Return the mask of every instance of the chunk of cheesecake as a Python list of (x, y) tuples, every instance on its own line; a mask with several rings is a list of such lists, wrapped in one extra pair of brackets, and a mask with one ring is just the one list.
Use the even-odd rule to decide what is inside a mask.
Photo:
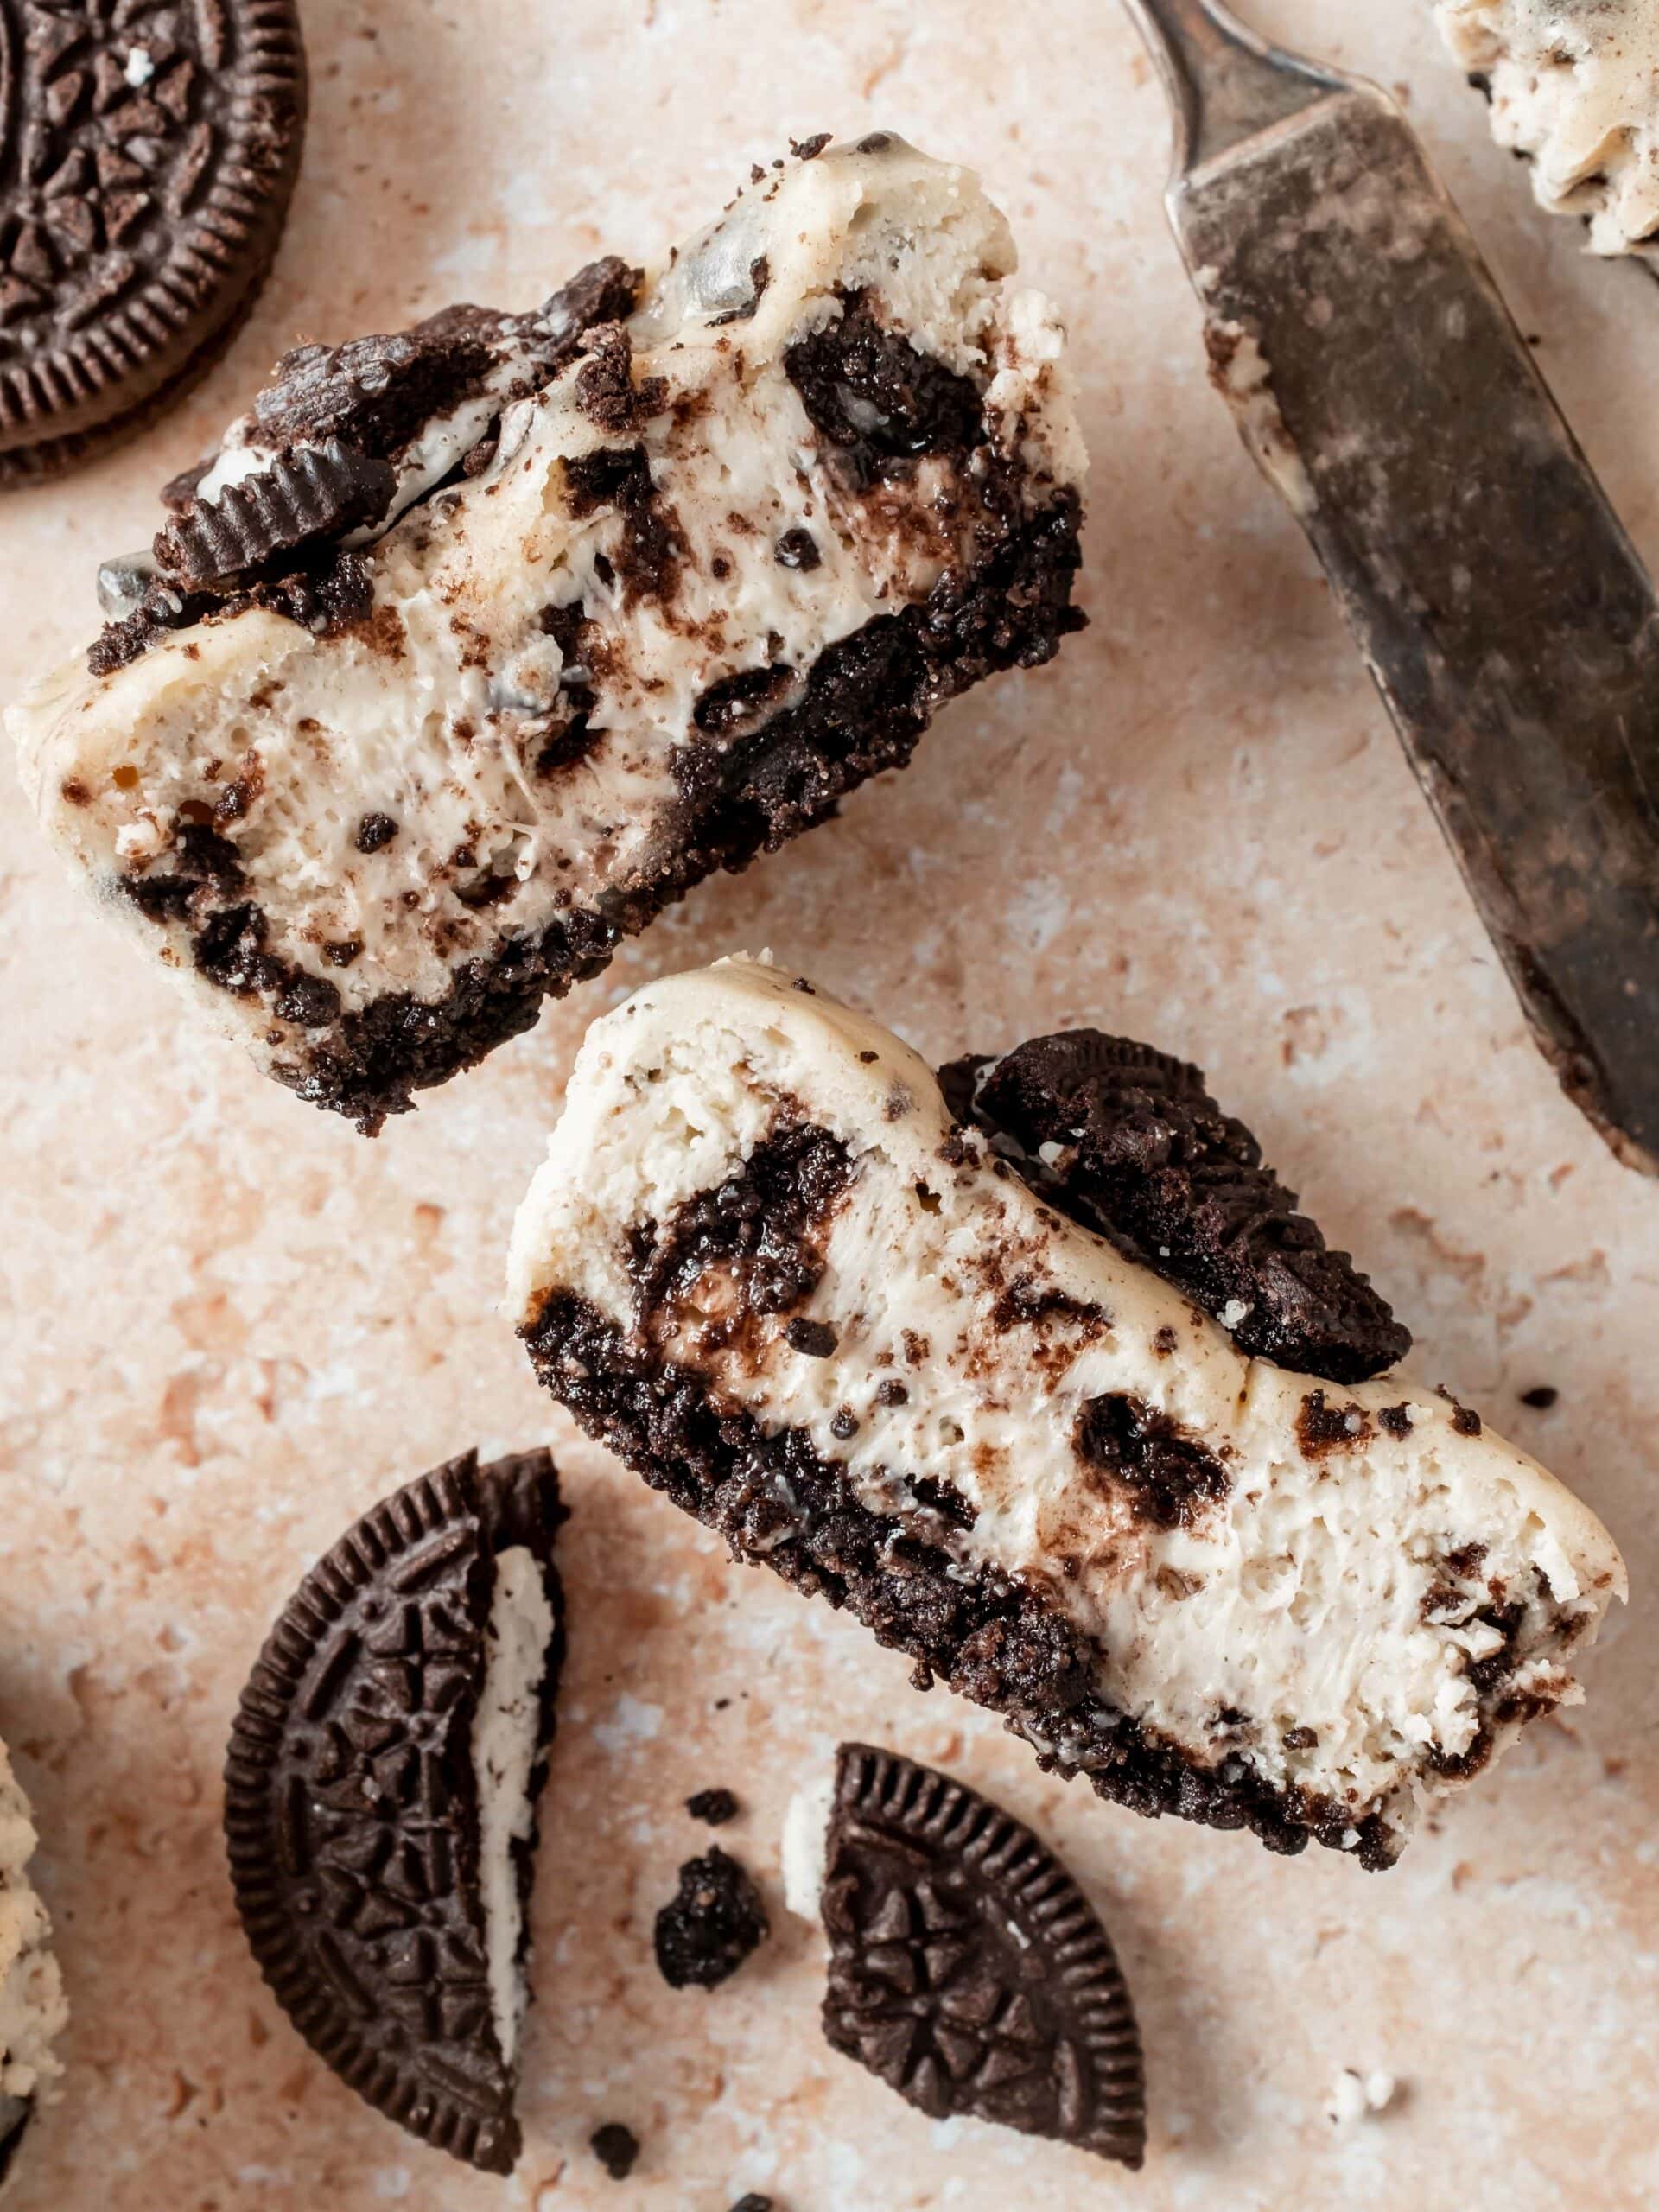
[(51, 1921), (27, 1871), (38, 1840), (29, 1802), (14, 1776), (6, 1748), (0, 1743), (0, 2189), (10, 2179), (32, 2119), (41, 2104), (54, 2100), (65, 2069), (54, 2046), (67, 2025), (68, 2010), (57, 1961), (53, 1952)]
[(292, 353), (208, 465), (168, 487), (175, 512), (148, 552), (100, 572), (111, 621), (88, 655), (44, 683), (11, 715), (26, 782), (48, 832), (105, 906), (279, 1081), (367, 1128), (533, 1022), (543, 998), (601, 969), (619, 943), (713, 869), (739, 868), (817, 823), (867, 776), (905, 763), (938, 706), (991, 672), (1046, 661), (1070, 628), (1084, 454), (1053, 310), (1008, 281), (1017, 258), (1007, 224), (969, 175), (882, 134), (758, 169), (721, 218), (648, 276), (614, 259), (594, 264), (533, 315), (454, 308), (406, 333)]
[[(583, 1426), (747, 1560), (851, 1611), (932, 1676), (1003, 1714), (1047, 1763), (1140, 1811), (1249, 1828), (1281, 1851), (1316, 1840), (1381, 1867), (1398, 1856), (1417, 1808), (1480, 1770), (1528, 1719), (1579, 1697), (1571, 1662), (1625, 1582), (1619, 1554), (1591, 1511), (1470, 1410), (1395, 1373), (1361, 1381), (1402, 1341), (1383, 1304), (1300, 1217), (1192, 1071), (1149, 1053), (1147, 1082), (1124, 1089), (1125, 1046), (1095, 1039), (1102, 1087), (1129, 1141), (1113, 1150), (1107, 1112), (1091, 1110), (1075, 1055), (1061, 1083), (1052, 1046), (953, 1069), (954, 1113), (931, 1070), (887, 1032), (769, 964), (741, 959), (648, 986), (592, 1027), (512, 1240), (508, 1306), (541, 1378)], [(1237, 1274), (1205, 1272), (1217, 1220), (1254, 1244), (1273, 1357), (1246, 1353), (1255, 1300)], [(985, 1099), (1033, 1135), (1043, 1086), (1070, 1122), (1027, 1147), (980, 1110)], [(1252, 1224), (1229, 1197), (1249, 1174), (1273, 1188)], [(1363, 1357), (1332, 1340), (1344, 1313)]]
[(1535, 197), (1549, 212), (1584, 218), (1595, 253), (1659, 255), (1659, 13), (1642, 4), (1608, 4), (1608, 0), (1438, 0), (1436, 16), (1450, 51), (1489, 98), (1492, 133), (1499, 144), (1529, 158)]

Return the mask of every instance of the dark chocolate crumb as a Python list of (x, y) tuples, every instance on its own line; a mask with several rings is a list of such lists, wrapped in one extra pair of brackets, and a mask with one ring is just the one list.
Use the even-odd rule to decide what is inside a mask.
[(1520, 1394), (1520, 1402), (1534, 1409), (1541, 1411), (1552, 1408), (1558, 1402), (1560, 1392), (1555, 1386), (1540, 1385), (1532, 1387)]
[(830, 1357), (837, 1349), (838, 1338), (835, 1330), (829, 1323), (796, 1316), (786, 1324), (785, 1337), (791, 1349), (805, 1356), (820, 1358)]
[(639, 2154), (640, 2146), (637, 2138), (626, 2125), (619, 2122), (607, 2122), (600, 2126), (590, 2138), (590, 2147), (612, 2180), (621, 2181), (629, 2177)]
[(777, 564), (791, 570), (810, 574), (821, 565), (822, 554), (816, 540), (810, 532), (800, 526), (786, 531), (777, 542), (773, 556)]
[(768, 1919), (756, 1888), (742, 1865), (715, 1845), (705, 1855), (685, 1862), (680, 1869), (678, 1893), (657, 1915), (653, 1938), (659, 1972), (672, 1988), (716, 1986), (733, 1975), (770, 1933)]
[(359, 823), (354, 839), (356, 849), (361, 855), (369, 855), (380, 850), (392, 841), (398, 834), (398, 823), (385, 812), (371, 812), (364, 816)]
[(1453, 1414), (1452, 1425), (1455, 1432), (1462, 1435), (1471, 1437), (1480, 1435), (1483, 1425), (1479, 1414), (1471, 1408), (1459, 1406)]
[(830, 1433), (837, 1440), (847, 1441), (857, 1434), (860, 1428), (859, 1421), (849, 1407), (843, 1405), (837, 1409), (830, 1421)]
[(773, 2201), (771, 2197), (751, 2192), (747, 2194), (731, 2207), (731, 2212), (773, 2212)]
[(1409, 1435), (1412, 1425), (1408, 1403), (1403, 1402), (1380, 1408), (1376, 1417), (1379, 1427), (1387, 1433), (1396, 1440), (1402, 1440)]
[(730, 1789), (723, 1787), (713, 1787), (696, 1793), (686, 1800), (686, 1809), (690, 1817), (712, 1827), (723, 1826), (735, 1817), (739, 1810), (739, 1800)]
[(833, 134), (830, 132), (818, 132), (800, 142), (790, 138), (791, 153), (798, 160), (804, 162), (816, 159), (831, 142)]
[(908, 1403), (909, 1393), (906, 1385), (895, 1379), (886, 1379), (879, 1385), (875, 1394), (877, 1402), (885, 1407), (897, 1407)]

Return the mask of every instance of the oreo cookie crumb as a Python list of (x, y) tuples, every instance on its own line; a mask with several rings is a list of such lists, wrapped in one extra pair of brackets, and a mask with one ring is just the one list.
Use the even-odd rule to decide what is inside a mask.
[(658, 1912), (653, 1939), (658, 1969), (671, 1987), (715, 1987), (733, 1975), (770, 1933), (768, 1919), (754, 1884), (741, 1864), (715, 1845), (707, 1854), (681, 1866), (677, 1896)]
[(716, 1787), (698, 1791), (686, 1800), (686, 1810), (691, 1818), (713, 1827), (725, 1825), (735, 1817), (739, 1810), (739, 1801), (730, 1789)]
[(821, 565), (822, 555), (813, 535), (803, 527), (795, 527), (783, 533), (777, 542), (773, 556), (777, 564), (787, 569), (810, 574)]
[(829, 1323), (797, 1316), (789, 1321), (784, 1332), (785, 1340), (791, 1349), (806, 1357), (825, 1358), (832, 1357), (837, 1349), (838, 1338), (835, 1330)]
[(357, 851), (365, 855), (372, 855), (393, 841), (398, 833), (398, 823), (385, 812), (371, 812), (364, 816), (359, 822), (353, 840)]
[(774, 2212), (774, 2200), (770, 2197), (754, 2193), (747, 2193), (730, 2208), (730, 2212)]
[(639, 2140), (626, 2125), (619, 2122), (607, 2122), (597, 2128), (589, 2139), (590, 2148), (610, 2177), (616, 2181), (623, 2181), (630, 2177), (640, 2151)]
[(1520, 1393), (1520, 1402), (1532, 1409), (1542, 1411), (1553, 1408), (1559, 1400), (1560, 1391), (1555, 1386), (1538, 1385)]

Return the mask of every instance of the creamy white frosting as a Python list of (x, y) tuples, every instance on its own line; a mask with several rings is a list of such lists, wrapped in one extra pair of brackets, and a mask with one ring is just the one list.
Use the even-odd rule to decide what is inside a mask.
[[(1483, 1613), (1500, 1602), (1522, 1605), (1511, 1690), (1548, 1705), (1577, 1699), (1563, 1649), (1588, 1637), (1625, 1580), (1618, 1551), (1594, 1516), (1528, 1456), (1490, 1430), (1461, 1433), (1448, 1400), (1396, 1375), (1346, 1390), (1244, 1357), (1224, 1330), (1100, 1237), (1055, 1215), (971, 1133), (960, 1166), (940, 1156), (950, 1122), (929, 1068), (888, 1033), (768, 965), (740, 960), (648, 986), (588, 1031), (548, 1154), (517, 1217), (509, 1268), (508, 1311), (526, 1325), (551, 1291), (575, 1291), (627, 1332), (639, 1328), (627, 1233), (730, 1178), (784, 1118), (823, 1126), (848, 1147), (854, 1176), (823, 1230), (823, 1276), (796, 1317), (824, 1321), (837, 1340), (828, 1358), (791, 1349), (781, 1316), (750, 1321), (733, 1343), (711, 1330), (732, 1300), (729, 1277), (710, 1269), (685, 1303), (656, 1317), (653, 1348), (700, 1371), (719, 1402), (749, 1413), (768, 1431), (802, 1429), (873, 1511), (912, 1516), (969, 1573), (991, 1567), (1027, 1580), (1092, 1641), (1100, 1694), (1205, 1767), (1238, 1758), (1274, 1789), (1300, 1784), (1404, 1834), (1416, 1802), (1452, 1785), (1431, 1763), (1468, 1752), (1484, 1724), (1500, 1744), (1511, 1734), (1467, 1672), (1503, 1641)], [(1226, 1497), (1171, 1529), (1137, 1518), (1129, 1497), (1081, 1459), (1075, 1441), (1084, 1406), (1101, 1395), (1132, 1396), (1213, 1453), (1229, 1478)], [(1349, 1422), (1338, 1449), (1303, 1449), (1297, 1426), (1314, 1389)], [(1031, 1300), (1052, 1293), (1109, 1317), (1103, 1328), (1063, 1313), (1021, 1321), (1000, 1300), (1021, 1282)], [(920, 1511), (914, 1482), (947, 1483), (976, 1509), (967, 1532)], [(1377, 1415), (1403, 1405), (1408, 1427), (1391, 1435)], [(903, 1382), (906, 1402), (882, 1404), (881, 1384)]]
[(1489, 80), (1492, 131), (1499, 144), (1530, 156), (1535, 194), (1550, 212), (1586, 218), (1592, 250), (1599, 254), (1659, 251), (1659, 16), (1650, 0), (1438, 0), (1436, 16), (1451, 52), (1465, 69)]
[(52, 2095), (65, 2069), (53, 2046), (67, 2024), (68, 2008), (56, 1959), (51, 1952), (51, 1923), (43, 1903), (29, 1879), (28, 1867), (38, 1841), (28, 1800), (14, 1777), (6, 1749), (0, 1744), (0, 2098), (24, 2104)]
[[(124, 875), (164, 861), (181, 807), (211, 808), (239, 779), (246, 810), (219, 823), (269, 923), (268, 950), (334, 985), (347, 1012), (392, 990), (440, 997), (460, 963), (575, 906), (600, 910), (655, 874), (680, 811), (675, 763), (689, 747), (715, 743), (692, 721), (697, 699), (716, 680), (783, 664), (803, 677), (829, 645), (925, 595), (967, 554), (972, 499), (944, 512), (948, 463), (925, 459), (906, 479), (856, 493), (834, 467), (783, 365), (787, 346), (842, 314), (841, 291), (868, 289), (887, 322), (983, 385), (991, 443), (1036, 471), (1024, 494), (1035, 505), (1079, 479), (1084, 464), (1056, 317), (1039, 296), (1007, 286), (1015, 256), (1007, 225), (970, 175), (890, 138), (772, 170), (652, 278), (631, 326), (636, 379), (663, 378), (664, 404), (639, 430), (607, 435), (578, 406), (578, 365), (507, 412), (493, 466), (408, 514), (365, 551), (375, 591), (373, 622), (324, 639), (259, 609), (160, 637), (135, 663), (97, 679), (77, 660), (10, 711), (25, 782), (52, 837), (129, 925), (264, 1063), (282, 1065), (303, 1033), (196, 977), (184, 925), (148, 921), (113, 894)], [(575, 512), (563, 464), (639, 443), (685, 551), (671, 604), (629, 595), (616, 511)], [(574, 684), (591, 692), (592, 748), (579, 764), (541, 773), (534, 764)], [(580, 603), (597, 627), (594, 664), (567, 668), (543, 614)], [(375, 852), (357, 850), (357, 826), (367, 812), (389, 815), (399, 834)], [(817, 566), (780, 565), (778, 541), (798, 528), (811, 535)], [(476, 912), (458, 894), (484, 877), (511, 880), (511, 893)], [(721, 320), (753, 297), (753, 266), (764, 257), (768, 278), (747, 316)], [(481, 424), (440, 436), (428, 473)], [(342, 966), (328, 947), (363, 948)]]
[(519, 1956), (524, 1917), (513, 1846), (528, 1843), (535, 1820), (529, 1783), (542, 1737), (541, 1693), (556, 1618), (539, 1562), (527, 1547), (510, 1547), (497, 1554), (486, 1643), (486, 1675), (473, 1726), (471, 1752), (478, 1791), (480, 1819), (480, 1891), (484, 1916), (493, 2022), (505, 2063), (513, 2066), (529, 1991)]

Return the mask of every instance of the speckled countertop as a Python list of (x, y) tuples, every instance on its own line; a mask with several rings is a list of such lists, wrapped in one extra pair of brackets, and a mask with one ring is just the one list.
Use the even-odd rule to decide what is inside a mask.
[[(555, 10), (524, 0), (311, 0), (315, 105), (305, 171), (275, 281), (211, 385), (129, 454), (0, 507), (0, 696), (88, 632), (96, 558), (149, 535), (155, 484), (196, 454), (285, 343), (394, 325), (455, 296), (527, 304), (601, 248), (639, 257), (716, 206), (749, 161), (813, 130), (888, 126), (982, 168), (1071, 323), (1094, 463), (1084, 635), (1052, 670), (981, 691), (949, 710), (916, 760), (791, 853), (704, 890), (524, 1039), (371, 1145), (256, 1077), (73, 893), (0, 766), (0, 1717), (45, 1838), (37, 1862), (75, 2005), (68, 2096), (30, 2144), (16, 2212), (211, 2212), (268, 2207), (721, 2212), (747, 2189), (792, 2212), (1437, 2208), (1647, 2207), (1659, 2196), (1659, 1742), (1652, 1524), (1659, 1414), (1659, 1191), (1620, 1170), (1560, 1096), (1522, 1022), (1297, 531), (1254, 474), (1203, 375), (1194, 307), (1163, 223), (1164, 103), (1126, 20), (1104, 0), (991, 10), (964, 0), (622, 0)], [(1587, 1707), (1540, 1727), (1388, 1876), (1121, 1813), (1045, 1777), (987, 1715), (908, 1687), (902, 1661), (721, 1553), (551, 1411), (496, 1309), (506, 1234), (586, 1020), (650, 974), (766, 943), (940, 1056), (1094, 1020), (1198, 1058), (1338, 1241), (1351, 1245), (1417, 1331), (1422, 1363), (1582, 1489), (1624, 1545), (1636, 1596), (1590, 1665)], [(465, 1444), (511, 1448), (549, 1436), (568, 1473), (572, 1641), (535, 1906), (540, 1999), (528, 2036), (524, 2159), (510, 2183), (470, 2175), (396, 2133), (313, 2061), (257, 1981), (232, 1915), (219, 1838), (219, 1766), (233, 1699), (274, 1610), (305, 1567), (375, 1497)], [(986, 1786), (1058, 1844), (1106, 1912), (1139, 2000), (1154, 2097), (1151, 2154), (1140, 2177), (970, 2125), (931, 2126), (828, 2051), (816, 2028), (822, 1950), (780, 1908), (777, 1827), (790, 1787), (847, 1734), (891, 1742)], [(1397, 86), (1431, 143), (1644, 552), (1659, 557), (1658, 296), (1643, 272), (1586, 261), (1576, 230), (1540, 218), (1413, 1), (1255, 0), (1261, 26)], [(651, 1916), (702, 1838), (679, 1801), (724, 1782), (747, 1808), (728, 1835), (778, 1906), (779, 1938), (721, 1992), (671, 1993), (649, 1962)], [(1344, 2066), (1399, 2078), (1387, 2112), (1338, 2126), (1324, 2107)], [(609, 2182), (585, 2146), (613, 2118), (645, 2145), (632, 2182)]]

